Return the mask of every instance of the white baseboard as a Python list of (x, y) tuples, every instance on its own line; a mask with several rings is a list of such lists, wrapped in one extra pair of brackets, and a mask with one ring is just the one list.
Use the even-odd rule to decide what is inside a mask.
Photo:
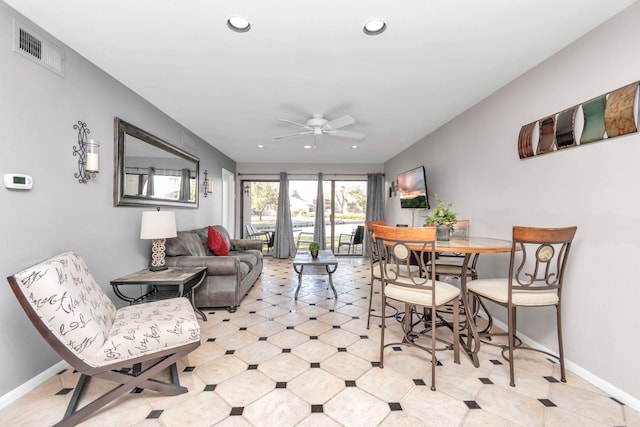
[[(607, 393), (612, 397), (633, 409), (640, 412), (640, 399), (634, 397), (616, 387), (578, 365), (565, 358), (565, 368)], [(518, 336), (522, 342), (533, 348), (539, 349), (557, 355), (557, 352), (541, 345), (529, 337), (518, 332)], [(507, 326), (504, 322), (499, 321), (494, 318), (493, 323), (506, 332)]]
[(0, 409), (1, 409), (14, 402), (31, 390), (38, 386), (69, 366), (63, 359), (61, 361), (44, 371), (25, 383), (0, 397)]

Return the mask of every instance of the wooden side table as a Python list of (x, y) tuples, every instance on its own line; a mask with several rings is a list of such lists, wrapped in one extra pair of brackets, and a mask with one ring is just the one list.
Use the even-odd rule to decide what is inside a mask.
[[(194, 310), (207, 322), (207, 317), (195, 304), (194, 294), (196, 289), (202, 284), (206, 277), (207, 267), (200, 266), (198, 267), (172, 267), (165, 270), (157, 271), (151, 271), (148, 269), (144, 269), (113, 280), (110, 282), (115, 293), (119, 298), (132, 304), (136, 304), (143, 301), (185, 296), (190, 298)], [(122, 292), (121, 287), (127, 287), (133, 285), (147, 285), (151, 288), (145, 293), (136, 297), (129, 296)]]

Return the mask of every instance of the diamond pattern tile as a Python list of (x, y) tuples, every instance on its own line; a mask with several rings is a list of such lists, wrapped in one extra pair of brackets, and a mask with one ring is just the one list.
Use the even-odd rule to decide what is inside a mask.
[[(298, 301), (292, 299), (298, 281), (289, 261), (266, 258), (262, 275), (234, 314), (222, 309), (207, 310), (208, 322), (200, 321), (203, 345), (177, 364), (181, 384), (189, 388), (189, 393), (177, 396), (167, 396), (145, 390), (134, 394), (128, 393), (83, 423), (89, 425), (298, 426), (416, 426), (420, 425), (495, 426), (539, 425), (550, 426), (640, 426), (640, 414), (571, 372), (567, 372), (567, 383), (560, 382), (559, 365), (545, 356), (528, 351), (516, 358), (516, 388), (509, 387), (509, 366), (497, 347), (483, 346), (479, 355), (480, 367), (476, 369), (463, 354), (460, 364), (454, 364), (452, 352), (439, 352), (435, 392), (430, 389), (432, 381), (429, 355), (418, 349), (402, 346), (395, 352), (392, 345), (384, 350), (384, 369), (379, 368), (381, 317), (372, 317), (370, 330), (366, 328), (369, 288), (369, 266), (367, 260), (359, 258), (340, 258), (340, 265), (333, 277), (339, 300), (334, 299), (323, 275), (305, 277)], [(52, 425), (61, 419), (79, 374), (67, 368), (0, 410), (2, 425)], [(401, 342), (401, 325), (391, 316), (386, 319), (385, 341)], [(111, 384), (92, 380), (86, 398), (102, 395)], [(374, 294), (374, 313), (381, 313), (379, 292)]]

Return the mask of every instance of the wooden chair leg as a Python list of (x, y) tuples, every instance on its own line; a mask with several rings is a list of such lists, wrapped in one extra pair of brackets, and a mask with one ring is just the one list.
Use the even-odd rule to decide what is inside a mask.
[[(155, 380), (152, 377), (173, 364), (193, 350), (190, 346), (188, 349), (179, 351), (161, 359), (141, 372), (137, 377), (117, 371), (108, 371), (91, 375), (82, 374), (77, 385), (64, 417), (54, 427), (71, 427), (85, 420), (96, 411), (100, 409), (117, 398), (137, 387), (140, 387), (162, 392), (169, 395), (175, 395), (188, 392), (187, 388)], [(90, 376), (120, 383), (117, 386), (88, 404), (77, 410), (78, 401), (89, 382)]]

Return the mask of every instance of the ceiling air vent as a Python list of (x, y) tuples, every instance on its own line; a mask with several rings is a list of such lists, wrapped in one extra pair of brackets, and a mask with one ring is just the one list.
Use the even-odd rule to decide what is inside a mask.
[(62, 49), (57, 46), (51, 41), (29, 28), (14, 19), (13, 22), (13, 50), (17, 53), (39, 64), (62, 77), (64, 77), (64, 54)]

